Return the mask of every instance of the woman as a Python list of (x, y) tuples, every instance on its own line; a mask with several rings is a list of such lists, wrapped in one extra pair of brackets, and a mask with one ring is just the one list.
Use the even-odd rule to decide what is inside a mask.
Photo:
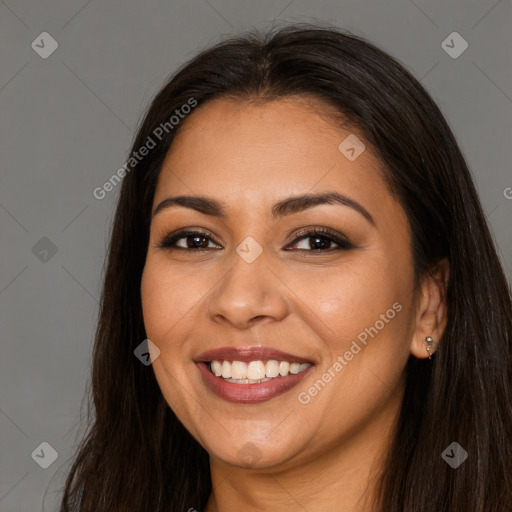
[(125, 171), (112, 233), (95, 346), (92, 378), (95, 419), (79, 450), (66, 484), (61, 511), (140, 511), (323, 510), (407, 512), (503, 512), (512, 510), (511, 297), (468, 167), (442, 114), (423, 87), (394, 59), (362, 39), (332, 28), (296, 25), (266, 34), (233, 38), (203, 52), (176, 73), (155, 98), (138, 131)]

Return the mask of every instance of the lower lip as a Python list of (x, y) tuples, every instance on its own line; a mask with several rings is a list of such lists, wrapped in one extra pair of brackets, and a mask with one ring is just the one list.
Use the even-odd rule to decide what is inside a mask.
[(248, 384), (239, 384), (226, 381), (220, 377), (215, 376), (209, 369), (207, 364), (200, 361), (197, 365), (201, 373), (203, 381), (208, 388), (220, 397), (229, 402), (248, 404), (253, 404), (267, 401), (284, 393), (297, 385), (314, 368), (314, 364), (299, 373), (273, 379), (262, 383)]

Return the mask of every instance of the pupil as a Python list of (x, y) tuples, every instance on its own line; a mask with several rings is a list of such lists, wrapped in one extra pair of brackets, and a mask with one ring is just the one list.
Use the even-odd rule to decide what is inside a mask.
[[(310, 247), (313, 249), (320, 249), (325, 248), (323, 249), (329, 248), (328, 246), (330, 242), (330, 241), (322, 237), (312, 237), (313, 243), (310, 243)], [(315, 247), (316, 242), (320, 242), (319, 244), (320, 246), (316, 245), (318, 246)]]
[[(198, 247), (203, 248), (207, 246), (207, 242), (204, 236), (193, 236), (188, 238), (190, 239), (188, 240), (192, 239), (192, 242), (188, 244), (188, 247), (196, 248)], [(201, 243), (201, 240), (203, 240), (203, 243)], [(205, 244), (204, 242), (206, 242), (206, 246)]]

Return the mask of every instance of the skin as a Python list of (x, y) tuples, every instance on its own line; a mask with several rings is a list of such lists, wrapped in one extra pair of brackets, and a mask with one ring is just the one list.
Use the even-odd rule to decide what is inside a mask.
[[(146, 334), (161, 351), (152, 366), (164, 397), (186, 428), (209, 453), (213, 488), (206, 512), (245, 510), (370, 511), (375, 482), (381, 472), (403, 396), (405, 366), (409, 356), (428, 358), (425, 336), (439, 340), (447, 321), (442, 282), (449, 276), (445, 261), (433, 277), (422, 279), (420, 289), (415, 290), (409, 224), (401, 205), (392, 197), (382, 177), (381, 164), (369, 147), (354, 161), (349, 161), (337, 147), (353, 130), (329, 117), (327, 105), (314, 98), (293, 97), (263, 103), (218, 99), (196, 108), (183, 123), (165, 160), (154, 197), (154, 209), (163, 199), (183, 194), (208, 196), (223, 202), (228, 214), (223, 220), (178, 205), (163, 210), (153, 217), (141, 290)], [(193, 359), (206, 350), (221, 347), (270, 346), (311, 360), (316, 367), (298, 386), (271, 400), (257, 404), (238, 404), (225, 401), (206, 389)], [(336, 191), (360, 203), (375, 219), (375, 227), (356, 210), (339, 204), (322, 204), (275, 220), (270, 213), (274, 203), (291, 195)], [(397, 302), (403, 307), (361, 349), (307, 404), (299, 402), (298, 394), (309, 389), (348, 350), (361, 332), (374, 325)], [(209, 249), (168, 250), (157, 247), (165, 235), (183, 228), (201, 229), (210, 235)], [(337, 250), (335, 241), (314, 252), (314, 237), (295, 241), (300, 230), (327, 227), (345, 236), (358, 248)], [(248, 264), (235, 250), (248, 235), (254, 238), (264, 251), (254, 262)], [(187, 238), (177, 242), (186, 248)]]

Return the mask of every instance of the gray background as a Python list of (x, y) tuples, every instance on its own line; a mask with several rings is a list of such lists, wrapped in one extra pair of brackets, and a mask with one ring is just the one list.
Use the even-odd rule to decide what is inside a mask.
[[(221, 37), (253, 27), (268, 28), (274, 20), (297, 21), (325, 20), (365, 37), (398, 58), (426, 86), (446, 116), (468, 160), (509, 279), (512, 275), (512, 189), (511, 155), (512, 111), (512, 0), (429, 1), (425, 0), (268, 1), (202, 0), (184, 1), (47, 1), (9, 0), (0, 4), (0, 231), (1, 235), (0, 256), (0, 508), (1, 512), (55, 510), (61, 486), (77, 441), (84, 430), (79, 428), (81, 402), (86, 388), (106, 246), (118, 188), (101, 201), (93, 197), (92, 190), (101, 185), (126, 161), (137, 121), (164, 80), (176, 67)], [(30, 455), (43, 442), (47, 442), (59, 453), (56, 462), (43, 470)], [(458, 58), (452, 58), (440, 44), (456, 30), (470, 45)], [(31, 46), (38, 38), (45, 30), (59, 43), (56, 51), (44, 60)], [(57, 251), (53, 256), (47, 239), (51, 241)]]

